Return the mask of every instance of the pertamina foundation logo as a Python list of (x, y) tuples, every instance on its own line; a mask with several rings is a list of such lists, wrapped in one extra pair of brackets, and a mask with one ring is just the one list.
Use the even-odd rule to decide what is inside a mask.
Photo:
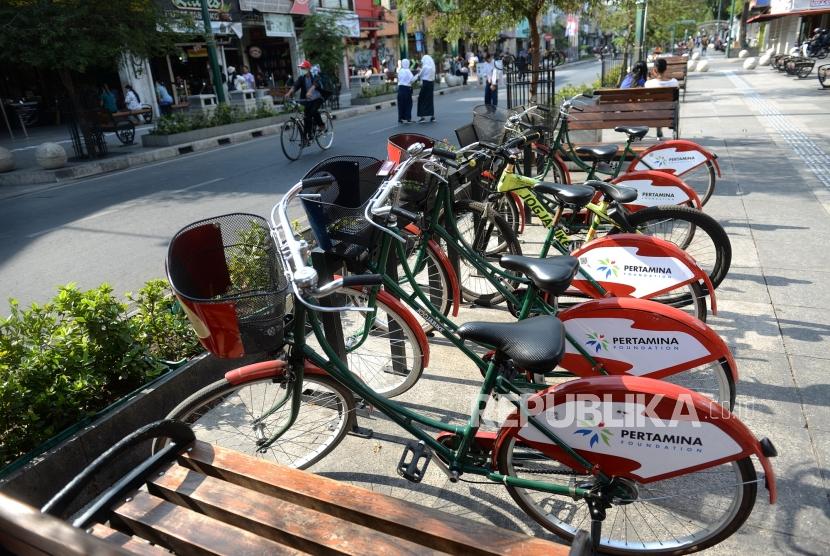
[(619, 268), (616, 264), (616, 261), (606, 258), (598, 261), (599, 266), (597, 268), (598, 272), (605, 274), (605, 279), (609, 278), (613, 275), (616, 278), (619, 274)]
[(610, 446), (609, 440), (614, 434), (613, 432), (605, 428), (604, 422), (599, 422), (595, 427), (592, 422), (586, 421), (578, 421), (579, 425), (584, 428), (577, 429), (574, 434), (589, 438), (589, 448), (602, 441), (605, 445)]
[(588, 341), (586, 341), (586, 345), (594, 349), (597, 353), (602, 350), (608, 350), (608, 343), (606, 339), (605, 335), (595, 332), (591, 332), (587, 334)]

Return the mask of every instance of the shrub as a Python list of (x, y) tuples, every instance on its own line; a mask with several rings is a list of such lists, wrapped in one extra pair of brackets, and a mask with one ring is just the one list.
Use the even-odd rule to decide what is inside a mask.
[(185, 315), (172, 311), (173, 302), (163, 281), (152, 281), (132, 298), (136, 305), (134, 314), (128, 314), (127, 305), (113, 296), (112, 288), (105, 284), (87, 291), (81, 291), (73, 284), (62, 287), (50, 302), (21, 309), (16, 301), (10, 300), (10, 316), (0, 319), (0, 465), (4, 465), (75, 423), (107, 406), (163, 372), (165, 367), (158, 359), (178, 359), (198, 352), (195, 336), (187, 327)]
[(226, 104), (219, 104), (211, 116), (204, 113), (185, 113), (179, 112), (159, 118), (155, 127), (150, 133), (157, 135), (167, 135), (240, 122), (277, 115), (277, 110), (263, 103), (259, 103), (255, 111), (247, 112)]

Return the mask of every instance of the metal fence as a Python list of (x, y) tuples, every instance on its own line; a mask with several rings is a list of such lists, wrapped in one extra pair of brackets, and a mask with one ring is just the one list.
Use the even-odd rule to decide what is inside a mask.
[(619, 87), (623, 78), (629, 70), (631, 56), (629, 52), (621, 52), (617, 53), (603, 53), (601, 57), (601, 82), (603, 87), (610, 87), (614, 88)]
[[(532, 102), (536, 104), (553, 104), (555, 94), (555, 61), (553, 55), (542, 59), (538, 70), (534, 71), (527, 67), (520, 68), (515, 58), (507, 55), (503, 60), (506, 80), (507, 108), (511, 108), (526, 105)], [(535, 82), (535, 96), (532, 89)]]

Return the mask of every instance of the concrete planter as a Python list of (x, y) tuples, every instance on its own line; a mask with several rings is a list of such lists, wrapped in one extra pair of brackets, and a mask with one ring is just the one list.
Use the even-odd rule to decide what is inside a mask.
[(370, 97), (364, 97), (352, 98), (351, 104), (356, 106), (365, 105), (369, 105), (389, 101), (397, 100), (397, 92), (393, 93), (381, 95)]
[[(162, 418), (188, 396), (204, 386), (216, 380), (229, 370), (256, 360), (244, 359), (224, 360), (205, 354), (168, 373), (163, 379), (137, 394), (131, 399), (97, 420), (48, 452), (0, 480), (0, 490), (4, 493), (39, 508), (85, 467), (119, 440), (143, 425)], [(71, 511), (75, 511), (142, 461), (149, 455), (150, 442), (145, 446), (139, 446), (121, 456), (93, 482), (84, 494), (76, 500)]]
[(195, 130), (168, 135), (162, 135), (146, 134), (141, 137), (143, 147), (165, 147), (188, 143), (254, 129), (277, 124), (288, 118), (284, 115), (270, 117), (252, 120), (214, 127)]

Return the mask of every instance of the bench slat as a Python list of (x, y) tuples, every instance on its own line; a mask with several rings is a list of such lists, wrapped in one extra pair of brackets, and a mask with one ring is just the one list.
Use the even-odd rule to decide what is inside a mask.
[(115, 509), (110, 519), (115, 525), (152, 542), (165, 546), (178, 553), (206, 555), (221, 555), (234, 556), (247, 553), (256, 554), (301, 554), (301, 552), (214, 519), (157, 498), (144, 491), (138, 491), (132, 499)]
[(583, 113), (624, 111), (637, 112), (647, 112), (653, 110), (675, 110), (677, 107), (677, 102), (671, 101), (652, 101), (648, 102), (634, 102), (626, 103), (622, 102), (604, 103), (580, 107), (580, 111), (572, 110), (569, 115), (572, 116), (577, 116)]
[(500, 529), (443, 512), (396, 499), (337, 481), (281, 466), (263, 465), (261, 460), (197, 441), (191, 451), (184, 453), (178, 462), (182, 465), (236, 484), (381, 531), (434, 549), (452, 553), (505, 555), (518, 554), (529, 556), (536, 554), (561, 555), (567, 554), (567, 548), (547, 541)]
[(398, 538), (310, 509), (215, 478), (175, 465), (148, 484), (148, 491), (154, 495), (173, 503), (193, 509), (203, 514), (270, 539), (310, 553), (332, 550), (353, 554), (404, 554), (417, 555), (434, 553), (417, 544)]
[(135, 538), (101, 524), (95, 524), (91, 529), (91, 535), (101, 539), (111, 544), (116, 545), (134, 554), (142, 556), (159, 556), (164, 555), (169, 556), (170, 552), (160, 546), (150, 544), (144, 540)]
[(633, 116), (626, 119), (613, 121), (614, 122), (593, 121), (569, 122), (568, 128), (575, 131), (583, 130), (612, 129), (619, 125), (647, 125), (650, 127), (660, 127), (673, 128), (675, 124), (674, 119), (656, 119), (646, 121), (640, 117)]
[(572, 118), (570, 116), (568, 121), (569, 127), (572, 122), (599, 121), (604, 121), (610, 123), (619, 120), (629, 120), (635, 118), (641, 119), (644, 123), (651, 120), (669, 119), (674, 117), (674, 110), (647, 110), (649, 111), (601, 112), (589, 112), (581, 113)]

